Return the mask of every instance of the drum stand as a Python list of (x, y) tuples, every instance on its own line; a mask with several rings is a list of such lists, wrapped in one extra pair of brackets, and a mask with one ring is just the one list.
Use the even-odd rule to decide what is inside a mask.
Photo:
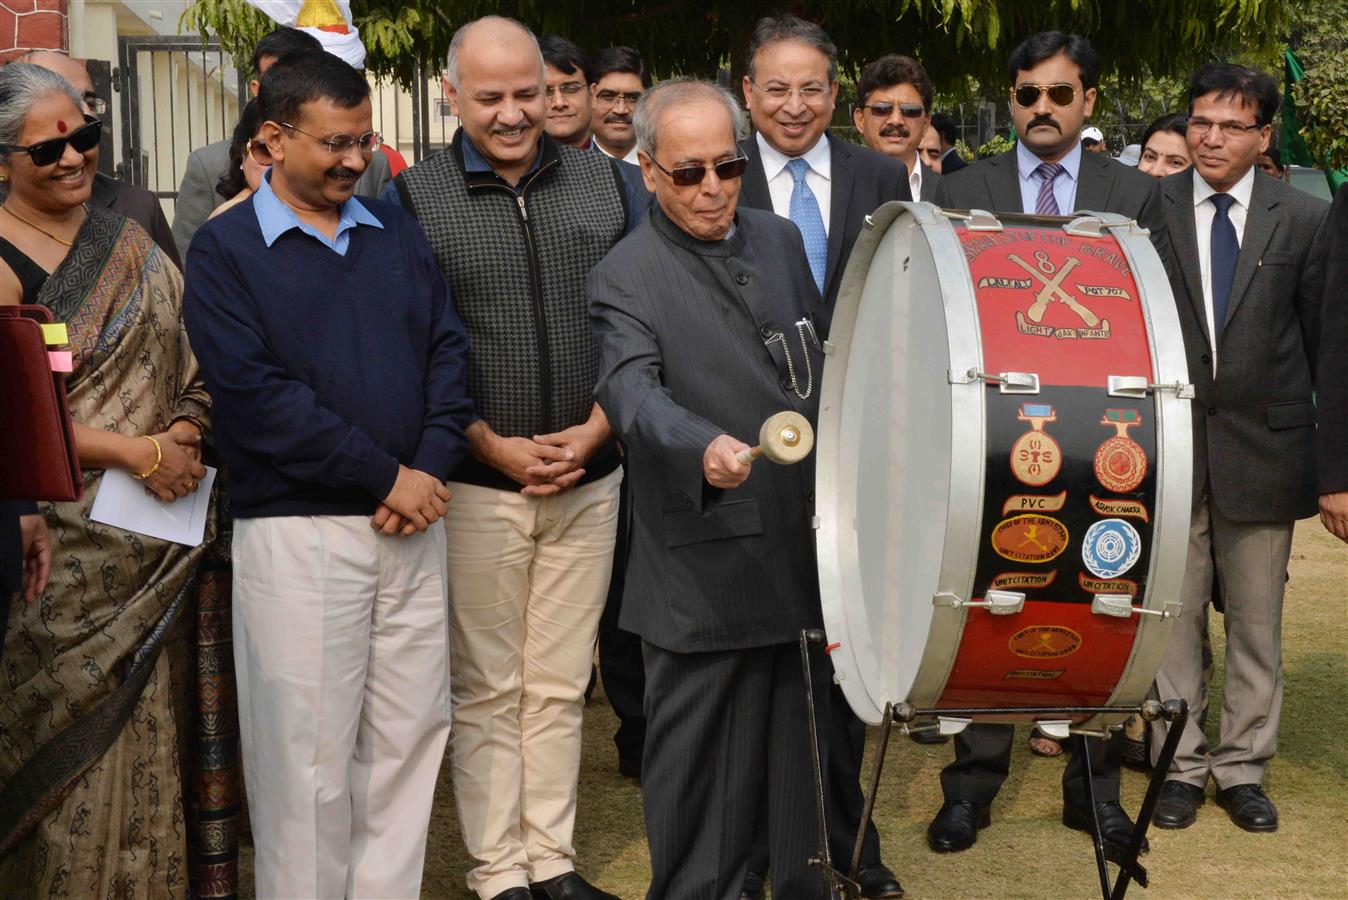
[[(1147, 870), (1137, 861), (1159, 796), (1189, 714), (1186, 700), (1147, 701), (1137, 707), (1098, 706), (919, 709), (906, 703), (885, 705), (868, 789), (850, 864), (846, 874), (833, 866), (831, 858), (826, 825), (824, 782), (808, 650), (809, 644), (825, 644), (824, 631), (813, 629), (801, 631), (800, 648), (804, 676), (820, 843), (818, 855), (808, 862), (819, 869), (829, 888), (831, 897), (840, 900), (862, 900), (856, 881), (865, 833), (871, 823), (892, 728), (896, 717), (905, 724), (921, 717), (971, 718), (990, 715), (1061, 716), (1108, 714), (1139, 715), (1147, 721), (1163, 719), (1170, 724), (1127, 846), (1104, 842), (1095, 801), (1092, 770), (1085, 733), (1075, 733), (1076, 751), (1082, 758), (1086, 805), (1089, 810), (1095, 859), (1103, 900), (1123, 900), (1130, 882), (1135, 881), (1144, 888), (1148, 886)], [(1110, 888), (1108, 862), (1114, 862), (1119, 868), (1118, 878)]]

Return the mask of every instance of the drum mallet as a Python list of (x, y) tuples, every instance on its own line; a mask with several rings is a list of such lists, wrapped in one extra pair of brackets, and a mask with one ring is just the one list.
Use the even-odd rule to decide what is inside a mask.
[(771, 416), (760, 426), (759, 445), (739, 451), (735, 457), (742, 463), (747, 464), (762, 456), (778, 464), (791, 464), (803, 460), (813, 450), (814, 434), (811, 426), (804, 416), (792, 411), (782, 411)]

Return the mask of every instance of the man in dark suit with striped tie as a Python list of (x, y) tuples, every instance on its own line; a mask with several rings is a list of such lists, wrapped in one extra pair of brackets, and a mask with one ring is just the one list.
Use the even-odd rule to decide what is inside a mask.
[[(1131, 217), (1150, 230), (1153, 244), (1166, 262), (1168, 254), (1158, 181), (1103, 155), (1082, 153), (1080, 131), (1095, 102), (1100, 61), (1088, 41), (1076, 35), (1048, 31), (1028, 38), (1013, 51), (1009, 60), (1013, 120), (1020, 139), (1015, 148), (942, 178), (934, 202), (943, 207), (1057, 216), (1083, 210), (1116, 213)], [(978, 829), (990, 823), (989, 807), (1008, 774), (1014, 726), (972, 724), (955, 738), (955, 759), (941, 774), (944, 804), (928, 829), (928, 844), (938, 852), (965, 850), (976, 842)], [(1119, 803), (1122, 731), (1107, 740), (1090, 739), (1094, 794), (1105, 840), (1118, 844), (1126, 843), (1134, 825)], [(1063, 824), (1088, 831), (1090, 810), (1086, 809), (1082, 761), (1074, 756), (1064, 772)]]
[[(836, 47), (821, 27), (793, 16), (760, 19), (752, 34), (743, 89), (756, 135), (741, 145), (748, 162), (740, 205), (773, 212), (792, 221), (801, 232), (812, 279), (830, 311), (838, 292), (850, 253), (868, 215), (888, 201), (912, 199), (905, 166), (895, 158), (836, 139), (828, 133), (838, 91)], [(865, 735), (864, 725), (849, 711), (839, 689), (833, 692), (834, 715), (829, 730), (829, 838), (836, 858), (850, 860), (864, 802), (859, 783)], [(881, 860), (878, 834), (873, 824), (868, 831), (858, 878), (864, 898), (899, 897), (899, 884)], [(744, 893), (753, 899), (761, 894), (762, 852), (757, 853)]]
[[(641, 224), (589, 272), (587, 294), (600, 349), (597, 400), (626, 449), (631, 506), (630, 545), (620, 625), (641, 636), (646, 677), (643, 803), (653, 869), (648, 897), (672, 900), (737, 897), (762, 807), (766, 809), (773, 893), (792, 900), (827, 897), (823, 881), (807, 861), (818, 849), (799, 632), (822, 624), (812, 538), (813, 461), (789, 465), (738, 460), (768, 416), (787, 409), (813, 420), (816, 415), (826, 313), (812, 282), (797, 228), (771, 213), (736, 207), (745, 163), (737, 146), (743, 116), (731, 94), (710, 83), (677, 78), (644, 94), (634, 119), (643, 174), (658, 201)], [(818, 650), (812, 687), (825, 722), (828, 716), (827, 666)]]

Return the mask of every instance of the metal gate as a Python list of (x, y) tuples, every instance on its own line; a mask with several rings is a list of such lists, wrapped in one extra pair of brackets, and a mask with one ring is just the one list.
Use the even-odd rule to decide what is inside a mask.
[(119, 37), (119, 62), (112, 81), (120, 94), (121, 159), (116, 169), (118, 178), (147, 188), (163, 200), (170, 219), (189, 154), (196, 149), (231, 136), (241, 110), (241, 98), (246, 96), (244, 78), (217, 42), (193, 37)]

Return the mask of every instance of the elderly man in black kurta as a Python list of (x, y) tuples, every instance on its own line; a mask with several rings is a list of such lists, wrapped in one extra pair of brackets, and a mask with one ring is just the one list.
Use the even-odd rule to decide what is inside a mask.
[[(602, 350), (597, 399), (627, 449), (632, 503), (631, 546), (621, 626), (642, 637), (647, 681), (644, 805), (654, 873), (649, 898), (738, 898), (756, 822), (766, 794), (773, 893), (790, 898), (824, 897), (826, 887), (807, 862), (818, 846), (798, 634), (821, 623), (811, 530), (813, 463), (790, 466), (737, 461), (765, 418), (786, 409), (814, 419), (822, 358), (818, 342), (825, 316), (795, 225), (770, 213), (736, 208), (744, 164), (735, 141), (743, 119), (731, 95), (705, 82), (682, 80), (662, 84), (643, 96), (636, 115), (642, 172), (657, 201), (646, 220), (591, 271), (586, 288)], [(826, 690), (815, 690), (826, 707)]]

